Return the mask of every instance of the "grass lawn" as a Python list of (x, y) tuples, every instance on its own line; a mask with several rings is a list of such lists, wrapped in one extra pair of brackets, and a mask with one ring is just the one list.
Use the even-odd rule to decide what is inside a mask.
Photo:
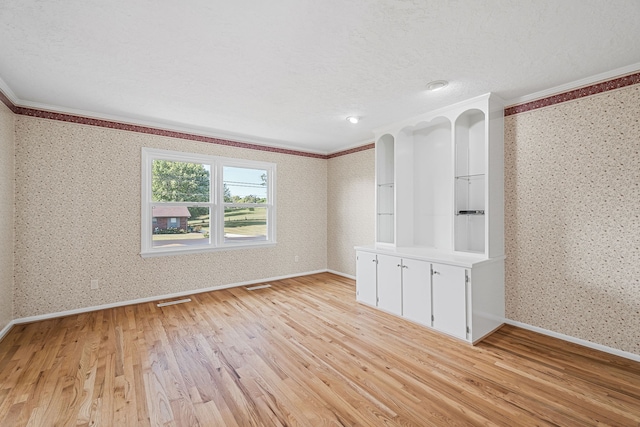
[(267, 212), (266, 208), (243, 208), (239, 209), (228, 209), (225, 211), (224, 234), (231, 234), (247, 236), (255, 236), (266, 235), (267, 231), (267, 221), (266, 216)]
[[(225, 211), (224, 234), (230, 234), (246, 236), (257, 236), (266, 235), (267, 229), (266, 208), (239, 208), (237, 209), (229, 208)], [(173, 240), (196, 239), (204, 238), (205, 232), (209, 232), (209, 215), (204, 215), (187, 222), (190, 227), (201, 226), (200, 232), (196, 232), (184, 234), (159, 234), (153, 235), (153, 240)]]

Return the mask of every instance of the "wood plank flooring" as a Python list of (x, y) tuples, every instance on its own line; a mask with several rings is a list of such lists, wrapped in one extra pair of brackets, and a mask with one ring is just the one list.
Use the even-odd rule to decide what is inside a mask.
[(327, 273), (273, 282), (272, 287), (253, 291), (237, 288), (193, 295), (190, 303), (158, 308), (152, 302), (15, 326), (0, 343), (0, 426), (455, 426), (527, 426), (532, 425), (583, 426), (597, 425), (640, 426), (640, 364), (507, 325), (474, 347), (355, 302), (355, 282)]

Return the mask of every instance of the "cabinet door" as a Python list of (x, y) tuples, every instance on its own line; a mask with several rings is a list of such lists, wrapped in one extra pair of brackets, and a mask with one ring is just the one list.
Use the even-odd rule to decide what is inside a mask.
[(466, 339), (467, 316), (466, 315), (466, 293), (465, 272), (464, 268), (438, 264), (433, 264), (432, 287), (433, 309), (433, 327), (445, 333), (462, 339)]
[(376, 255), (372, 253), (358, 251), (356, 254), (356, 299), (361, 302), (375, 306), (377, 297), (376, 284)]
[(398, 257), (378, 254), (378, 282), (378, 307), (389, 312), (402, 316), (402, 259)]
[(431, 326), (431, 265), (429, 262), (409, 259), (403, 259), (402, 278), (402, 312), (404, 317), (427, 326)]

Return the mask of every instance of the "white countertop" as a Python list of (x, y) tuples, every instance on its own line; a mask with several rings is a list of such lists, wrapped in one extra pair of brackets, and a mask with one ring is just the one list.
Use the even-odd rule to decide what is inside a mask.
[(470, 268), (481, 263), (489, 263), (504, 260), (505, 256), (490, 258), (485, 257), (484, 254), (477, 254), (447, 251), (439, 250), (435, 248), (417, 247), (395, 247), (390, 245), (378, 244), (372, 244), (374, 245), (356, 246), (355, 250), (359, 251), (372, 252), (426, 261)]

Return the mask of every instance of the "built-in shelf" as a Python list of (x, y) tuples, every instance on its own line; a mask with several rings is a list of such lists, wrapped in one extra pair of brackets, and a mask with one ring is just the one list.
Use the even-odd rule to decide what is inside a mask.
[(485, 174), (476, 174), (472, 175), (467, 175), (457, 176), (455, 177), (456, 179), (469, 181), (477, 179), (481, 179), (485, 177)]
[(376, 241), (382, 243), (391, 244), (395, 243), (395, 197), (396, 184), (395, 175), (395, 141), (393, 137), (389, 136), (380, 140), (376, 147), (376, 181), (377, 187), (376, 202), (377, 224)]
[(487, 143), (488, 109), (483, 108), (477, 109), (472, 108), (467, 110), (456, 119), (455, 126), (455, 171), (454, 175), (456, 179), (455, 192), (454, 247), (455, 251), (474, 253), (484, 253), (488, 255), (487, 246), (488, 238), (486, 225), (489, 216), (484, 213), (488, 205), (487, 198), (486, 175), (488, 171), (487, 162)]
[(489, 94), (397, 123), (376, 131), (376, 216), (376, 242), (399, 247), (417, 247), (434, 248), (446, 252), (481, 254), (488, 258), (503, 255), (503, 187), (501, 176), (503, 161), (503, 101)]
[(376, 137), (375, 148), (376, 244), (366, 247), (357, 247), (356, 272), (356, 300), (473, 343), (500, 327), (505, 317), (504, 302), (504, 239), (503, 162), (504, 104), (498, 97), (488, 94), (467, 101), (400, 122), (375, 131)]
[(455, 214), (460, 215), (484, 215), (486, 211), (482, 210), (460, 210)]

